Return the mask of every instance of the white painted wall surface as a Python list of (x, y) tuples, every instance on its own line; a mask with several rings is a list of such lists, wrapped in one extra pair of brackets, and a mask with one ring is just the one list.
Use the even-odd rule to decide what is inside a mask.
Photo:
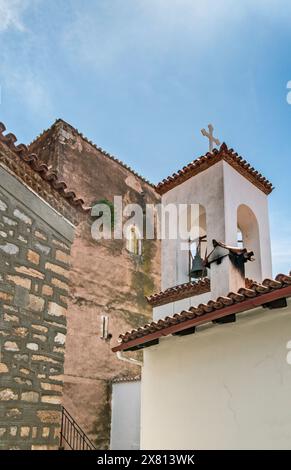
[(131, 381), (127, 382), (113, 383), (112, 389), (111, 430), (111, 439), (110, 450), (136, 450), (140, 448), (140, 381)]
[(275, 310), (259, 309), (239, 315), (236, 324), (212, 325), (186, 337), (168, 337), (161, 340), (159, 345), (144, 350), (144, 364), (142, 378), (141, 439), (141, 449), (291, 449), (291, 367), (286, 360), (287, 353), (286, 344), (291, 338), (291, 305), (289, 300), (288, 308)]
[[(237, 213), (238, 207), (242, 204), (247, 205), (254, 213), (257, 219), (259, 227), (259, 233), (261, 253), (260, 252), (261, 268), (261, 272), (260, 277), (256, 274), (257, 270), (253, 268), (253, 276), (250, 274), (254, 280), (261, 281), (268, 277), (272, 277), (272, 269), (271, 252), (270, 233), (268, 207), (268, 197), (260, 190), (235, 170), (227, 163), (223, 162), (225, 204), (225, 225), (226, 229), (225, 242), (231, 245), (236, 244), (237, 238)], [(256, 252), (256, 247), (248, 246), (246, 248), (255, 250), (255, 257), (260, 255)], [(250, 267), (255, 267), (255, 263), (248, 263)]]

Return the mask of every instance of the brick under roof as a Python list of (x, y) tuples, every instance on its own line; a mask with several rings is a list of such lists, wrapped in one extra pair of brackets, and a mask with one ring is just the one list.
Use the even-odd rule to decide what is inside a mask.
[(224, 142), (219, 149), (215, 149), (211, 152), (209, 152), (188, 164), (176, 173), (175, 173), (156, 185), (156, 191), (161, 195), (165, 194), (168, 191), (181, 184), (192, 177), (206, 170), (213, 165), (220, 161), (224, 160), (253, 184), (266, 194), (269, 194), (274, 189), (271, 183), (245, 160), (235, 152), (232, 148), (228, 148)]
[(278, 299), (291, 296), (291, 271), (288, 275), (282, 274), (278, 274), (275, 279), (265, 279), (261, 284), (249, 281), (249, 287), (241, 288), (236, 293), (230, 292), (228, 295), (219, 297), (215, 300), (211, 300), (205, 304), (201, 304), (196, 307), (192, 307), (179, 313), (164, 318), (128, 332), (120, 335), (120, 344), (113, 348), (112, 351), (138, 349), (142, 347), (146, 344), (156, 340), (160, 337), (167, 336), (212, 321), (234, 314), (250, 310), (267, 304)]
[[(23, 176), (21, 171), (16, 171), (17, 165), (17, 160), (22, 163), (23, 162), (46, 183), (51, 187), (53, 193), (61, 198), (62, 198), (76, 210), (87, 215), (90, 209), (85, 207), (83, 199), (77, 197), (74, 191), (69, 190), (65, 182), (58, 180), (56, 173), (48, 168), (46, 164), (41, 161), (35, 153), (30, 153), (28, 147), (23, 143), (16, 145), (17, 137), (12, 133), (8, 133), (4, 135), (6, 128), (4, 124), (0, 122), (0, 142), (6, 146), (17, 157), (12, 163), (12, 160), (7, 158), (5, 162), (10, 168), (14, 172), (20, 177)], [(31, 188), (35, 190), (35, 187)]]

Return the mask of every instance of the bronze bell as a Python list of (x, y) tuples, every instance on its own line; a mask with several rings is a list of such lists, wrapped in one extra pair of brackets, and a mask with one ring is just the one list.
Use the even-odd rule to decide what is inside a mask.
[(205, 277), (207, 273), (207, 271), (205, 267), (205, 265), (198, 249), (197, 250), (195, 256), (192, 260), (192, 267), (190, 271), (190, 277), (192, 278), (199, 279)]

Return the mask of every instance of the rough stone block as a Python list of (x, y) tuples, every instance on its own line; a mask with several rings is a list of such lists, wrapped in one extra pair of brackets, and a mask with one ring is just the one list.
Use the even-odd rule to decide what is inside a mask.
[(67, 278), (69, 274), (67, 269), (64, 269), (64, 268), (52, 263), (47, 262), (45, 265), (45, 267), (46, 269), (64, 277)]
[(50, 432), (50, 428), (48, 427), (43, 427), (42, 432), (42, 437), (44, 438), (48, 437)]
[(28, 438), (30, 433), (30, 427), (26, 426), (21, 426), (20, 431), (20, 436), (24, 438)]
[(52, 287), (48, 286), (49, 285), (44, 285), (42, 288), (42, 294), (47, 296), (51, 296), (53, 295), (53, 291)]
[(17, 224), (18, 223), (9, 218), (5, 216), (3, 216), (3, 220), (5, 223), (6, 224), (10, 226), (16, 226)]
[(36, 343), (27, 343), (26, 347), (31, 350), (34, 351), (38, 351), (39, 347), (40, 346)]
[(42, 325), (34, 324), (30, 325), (33, 326), (31, 327), (43, 333), (46, 333), (48, 330), (48, 328)]
[(70, 261), (70, 255), (60, 250), (56, 250), (56, 254), (55, 256), (57, 260), (68, 265), (69, 265)]
[(10, 243), (5, 243), (4, 245), (0, 245), (0, 250), (1, 250), (7, 254), (12, 255), (16, 255), (19, 251), (19, 247), (14, 244)]
[(51, 283), (53, 285), (59, 288), (60, 289), (67, 291), (69, 290), (69, 285), (64, 282), (56, 278), (52, 278)]
[(62, 386), (62, 385), (53, 384), (49, 383), (42, 382), (41, 385), (41, 387), (43, 390), (50, 391), (62, 392), (63, 387)]
[(51, 423), (49, 424), (59, 423), (61, 419), (61, 414), (59, 411), (47, 410), (39, 410), (38, 412), (37, 410), (37, 415), (41, 422), (44, 423)]
[(34, 234), (35, 236), (36, 237), (42, 240), (47, 240), (47, 238), (45, 234), (39, 230), (35, 230)]
[(41, 402), (46, 403), (57, 404), (61, 404), (61, 396), (47, 395), (43, 395), (41, 398)]
[(27, 257), (28, 261), (36, 265), (38, 265), (40, 260), (40, 255), (34, 251), (32, 250), (28, 250)]
[(62, 333), (57, 333), (57, 334), (54, 339), (55, 343), (59, 344), (64, 345), (66, 340), (66, 335), (65, 335)]
[(29, 289), (31, 288), (31, 280), (27, 278), (18, 276), (11, 275), (7, 275), (7, 280), (15, 284), (15, 285), (20, 286), (24, 288)]
[(6, 211), (8, 207), (6, 203), (4, 201), (0, 200), (0, 210), (2, 211)]
[(33, 224), (32, 223), (32, 219), (27, 215), (23, 212), (18, 209), (15, 209), (13, 212), (14, 217), (18, 218), (20, 220), (26, 224), (29, 225)]
[(10, 434), (13, 438), (14, 437), (17, 435), (17, 430), (19, 429), (15, 426), (11, 426), (10, 429)]
[(28, 268), (24, 266), (20, 266), (22, 267), (18, 267), (14, 269), (19, 273), (30, 276), (36, 278), (40, 279), (44, 279), (45, 275), (39, 271), (32, 268)]
[(29, 301), (28, 308), (36, 312), (40, 312), (43, 310), (44, 306), (44, 299), (41, 297), (30, 294), (29, 297)]
[(21, 413), (20, 409), (16, 408), (12, 408), (6, 412), (6, 416), (9, 418), (16, 418), (20, 416), (21, 416), (22, 412)]
[(0, 390), (0, 401), (4, 401), (17, 400), (18, 398), (18, 394), (13, 390), (9, 388), (5, 388), (5, 389)]
[(5, 292), (0, 291), (0, 300), (9, 301), (11, 301), (13, 297), (12, 296), (12, 295)]
[(28, 329), (24, 327), (16, 327), (18, 328), (14, 328), (14, 334), (18, 336), (23, 338), (23, 337), (27, 336), (28, 332)]
[(34, 247), (43, 254), (47, 256), (48, 256), (51, 250), (52, 249), (48, 246), (42, 244), (38, 242), (36, 242), (35, 244), (34, 242)]
[(66, 314), (66, 308), (63, 307), (54, 302), (50, 302), (48, 308), (48, 313), (51, 315), (59, 317), (60, 316), (65, 316)]
[(0, 373), (7, 373), (9, 369), (8, 368), (6, 364), (4, 363), (0, 363)]
[(47, 340), (47, 337), (43, 335), (35, 334), (33, 334), (33, 338), (38, 340), (44, 342)]
[(40, 361), (49, 362), (54, 364), (58, 364), (58, 361), (55, 360), (49, 357), (42, 355), (33, 355), (32, 358), (33, 361)]
[(21, 400), (29, 402), (31, 402), (35, 403), (39, 401), (39, 395), (38, 393), (33, 391), (28, 391), (30, 392), (23, 392), (21, 395)]
[(10, 341), (6, 341), (4, 344), (4, 349), (8, 351), (17, 352), (19, 351), (19, 348), (16, 342)]

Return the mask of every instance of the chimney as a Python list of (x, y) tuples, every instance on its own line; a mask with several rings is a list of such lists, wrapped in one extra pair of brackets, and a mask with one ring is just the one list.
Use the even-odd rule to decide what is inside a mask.
[(230, 292), (237, 292), (241, 287), (245, 287), (245, 263), (253, 260), (254, 253), (244, 248), (240, 248), (228, 246), (221, 242), (213, 241), (213, 249), (206, 259), (206, 266), (210, 269), (211, 289), (213, 300), (220, 296), (226, 296)]

